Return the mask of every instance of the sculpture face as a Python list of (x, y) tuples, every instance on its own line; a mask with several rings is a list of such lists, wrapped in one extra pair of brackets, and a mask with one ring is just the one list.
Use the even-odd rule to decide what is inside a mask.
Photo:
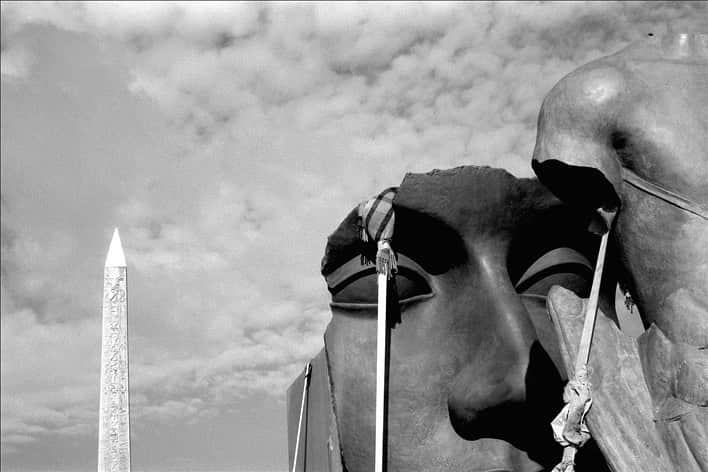
[(651, 38), (633, 45), (614, 55), (593, 62), (566, 76), (546, 97), (539, 117), (538, 132), (533, 165), (541, 181), (562, 199), (587, 211), (601, 207), (621, 207), (614, 232), (625, 274), (625, 281), (632, 293), (647, 326), (653, 322), (672, 340), (699, 347), (708, 345), (708, 176), (708, 35), (675, 35), (663, 39)]
[[(388, 470), (456, 471), (461, 470), (495, 470), (536, 471), (553, 465), (562, 453), (553, 440), (549, 424), (562, 405), (563, 372), (559, 370), (557, 348), (545, 308), (545, 295), (552, 283), (560, 283), (585, 296), (589, 286), (598, 239), (586, 232), (587, 221), (574, 216), (534, 180), (516, 179), (502, 170), (471, 167), (406, 176), (394, 201), (396, 224), (393, 246), (400, 253), (397, 286), (402, 301), (400, 322), (391, 331), (388, 394)], [(330, 238), (322, 268), (333, 295), (333, 318), (324, 336), (344, 463), (349, 472), (373, 469), (376, 332), (376, 282), (372, 266), (360, 266), (356, 212), (352, 212)]]

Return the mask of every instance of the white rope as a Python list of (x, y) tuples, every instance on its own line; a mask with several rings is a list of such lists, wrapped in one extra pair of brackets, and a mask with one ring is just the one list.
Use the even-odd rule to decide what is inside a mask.
[(303, 388), (297, 434), (293, 462), (292, 472), (296, 472), (297, 463), (302, 429), (302, 423), (307, 394), (307, 392), (311, 370), (311, 365), (309, 361), (306, 365), (304, 374), (303, 383)]

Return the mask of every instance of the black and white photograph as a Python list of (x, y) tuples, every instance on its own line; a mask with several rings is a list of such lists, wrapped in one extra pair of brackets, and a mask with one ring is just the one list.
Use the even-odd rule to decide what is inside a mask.
[(211, 1), (1, 1), (0, 257), (0, 467), (3, 472), (625, 472), (708, 472), (708, 1), (227, 2)]

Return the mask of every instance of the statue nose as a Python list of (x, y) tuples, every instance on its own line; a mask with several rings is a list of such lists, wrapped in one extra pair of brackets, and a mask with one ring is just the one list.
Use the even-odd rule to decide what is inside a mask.
[(525, 309), (509, 278), (503, 258), (496, 256), (495, 248), (477, 245), (474, 247), (475, 263), (471, 279), (474, 286), (472, 290), (475, 294), (474, 311), (467, 314), (474, 324), (474, 339), (470, 339), (472, 352), (468, 363), (457, 376), (452, 388), (448, 403), (453, 424), (464, 425), (465, 434), (479, 435), (482, 430), (481, 423), (489, 423), (483, 420), (496, 411), (506, 411), (525, 402), (525, 386), (524, 382), (530, 347), (536, 337), (535, 330)]
[[(480, 284), (478, 294), (483, 294), (475, 305), (475, 313), (470, 315), (476, 320), (486, 320), (483, 333), (479, 333), (468, 362), (455, 378), (448, 399), (448, 410), (452, 426), (461, 437), (470, 440), (493, 438), (505, 440), (524, 450), (529, 450), (529, 441), (533, 440), (535, 451), (547, 449), (551, 456), (557, 452), (550, 429), (531, 432), (530, 428), (545, 428), (562, 405), (562, 380), (549, 356), (539, 343), (530, 317), (507, 276), (505, 268), (503, 272), (482, 270), (477, 279)], [(548, 445), (539, 448), (539, 442)]]
[(531, 344), (529, 354), (525, 361), (520, 359), (511, 362), (503, 360), (488, 361), (483, 365), (476, 363), (469, 364), (457, 375), (448, 400), (448, 411), (452, 427), (462, 438), (472, 441), (487, 438), (500, 439), (529, 454), (530, 459), (549, 468), (560, 455), (560, 446), (554, 441), (550, 423), (563, 406), (561, 395), (564, 384), (545, 351), (536, 340)]
[[(448, 409), (452, 426), (459, 435), (469, 440), (492, 438), (505, 440), (523, 449), (530, 436), (541, 434), (552, 442), (552, 434), (548, 427), (554, 416), (562, 407), (562, 394), (563, 383), (549, 356), (537, 340), (529, 346), (528, 355), (523, 358), (512, 359), (500, 351), (494, 354), (499, 357), (481, 362), (472, 362), (464, 367), (454, 380), (448, 400)], [(542, 424), (543, 431), (530, 431)]]
[(523, 407), (525, 398), (524, 377), (522, 363), (500, 358), (489, 360), (483, 364), (476, 362), (467, 365), (456, 377), (448, 401), (448, 408), (452, 425), (459, 435), (466, 439), (473, 440), (489, 437), (501, 439), (506, 438), (505, 429), (516, 421), (519, 412)]
[(501, 336), (497, 333), (487, 333), (489, 340), (484, 349), (477, 351), (472, 359), (456, 376), (448, 399), (448, 409), (453, 427), (462, 437), (472, 440), (488, 437), (503, 439), (507, 436), (505, 430), (512, 424), (518, 421), (518, 417), (525, 404), (526, 396), (525, 380), (528, 363), (527, 351), (518, 344), (508, 344), (508, 332)]

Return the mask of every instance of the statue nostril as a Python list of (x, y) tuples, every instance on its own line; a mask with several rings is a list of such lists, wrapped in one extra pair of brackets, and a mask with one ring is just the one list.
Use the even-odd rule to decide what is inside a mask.
[(459, 373), (452, 387), (448, 400), (448, 409), (452, 426), (461, 437), (471, 440), (487, 437), (501, 438), (503, 434), (503, 426), (499, 427), (499, 420), (503, 422), (517, 414), (517, 410), (523, 407), (525, 395), (524, 375), (520, 366), (515, 365), (510, 369), (508, 365), (488, 365), (483, 368), (475, 364), (467, 366)]
[(511, 443), (518, 443), (517, 436), (514, 431), (523, 420), (524, 402), (509, 400), (484, 409), (464, 408), (459, 409), (450, 404), (449, 408), (451, 424), (458, 435), (467, 440), (475, 440), (487, 438), (501, 439)]

